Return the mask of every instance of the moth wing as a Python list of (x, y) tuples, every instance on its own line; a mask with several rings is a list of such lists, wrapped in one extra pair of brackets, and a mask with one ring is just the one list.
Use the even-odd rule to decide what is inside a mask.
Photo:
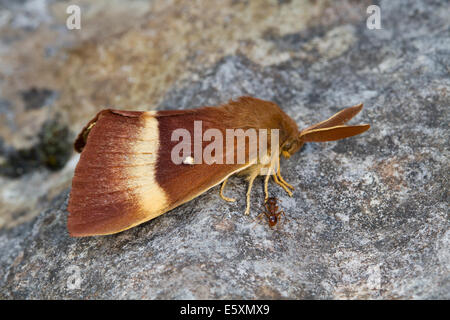
[(172, 141), (171, 136), (173, 129), (184, 128), (194, 137), (194, 121), (202, 121), (204, 130), (215, 127), (224, 132), (225, 126), (223, 115), (218, 114), (219, 108), (202, 108), (194, 110), (151, 112), (135, 112), (108, 110), (101, 111), (81, 132), (75, 143), (75, 149), (82, 151), (73, 179), (68, 208), (68, 229), (71, 236), (83, 236), (113, 234), (127, 229), (154, 218), (171, 209), (194, 198), (219, 183), (232, 174), (242, 170), (251, 164), (251, 160), (243, 164), (174, 164), (171, 158), (171, 150), (178, 141)]

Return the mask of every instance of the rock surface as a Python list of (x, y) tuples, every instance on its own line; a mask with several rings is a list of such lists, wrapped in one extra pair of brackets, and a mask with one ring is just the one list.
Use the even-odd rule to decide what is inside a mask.
[[(240, 200), (233, 204), (222, 202), (216, 188), (156, 219), (117, 235), (77, 239), (68, 237), (66, 226), (68, 189), (61, 193), (35, 218), (11, 228), (0, 229), (0, 298), (37, 299), (75, 298), (222, 299), (238, 298), (297, 299), (387, 299), (450, 299), (449, 154), (450, 27), (447, 1), (380, 1), (382, 30), (369, 30), (366, 26), (366, 5), (351, 11), (352, 4), (343, 1), (330, 12), (318, 5), (310, 6), (328, 17), (317, 22), (276, 31), (270, 28), (253, 33), (253, 49), (224, 51), (224, 56), (203, 67), (195, 66), (163, 91), (162, 98), (155, 103), (163, 110), (217, 104), (242, 95), (250, 95), (276, 102), (303, 127), (327, 118), (341, 108), (362, 102), (366, 105), (353, 123), (370, 123), (373, 127), (361, 136), (327, 144), (308, 144), (302, 151), (282, 163), (283, 176), (297, 189), (292, 199), (273, 183), (269, 187), (270, 193), (279, 198), (288, 220), (273, 231), (266, 224), (253, 222), (263, 201), (262, 181), (257, 181), (252, 198), (252, 216), (244, 216), (246, 183), (238, 177), (230, 179), (227, 194)], [(277, 6), (308, 6), (308, 2), (282, 1)], [(263, 24), (254, 17), (255, 30)], [(246, 21), (246, 30), (252, 30), (252, 23)]]

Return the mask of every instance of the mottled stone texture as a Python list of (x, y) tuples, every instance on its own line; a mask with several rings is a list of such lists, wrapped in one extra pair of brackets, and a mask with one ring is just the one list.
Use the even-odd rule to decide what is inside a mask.
[[(344, 17), (329, 25), (325, 22), (294, 32), (274, 32), (270, 30), (261, 34), (265, 44), (270, 44), (270, 63), (264, 64), (243, 51), (226, 55), (206, 68), (194, 64), (189, 75), (171, 85), (158, 105), (162, 109), (173, 109), (220, 103), (244, 94), (275, 101), (303, 127), (326, 118), (341, 108), (361, 102), (365, 104), (363, 111), (352, 123), (371, 123), (372, 129), (360, 136), (327, 144), (309, 144), (300, 152), (282, 163), (284, 178), (297, 188), (292, 199), (274, 184), (269, 185), (270, 194), (279, 198), (288, 220), (273, 231), (266, 224), (253, 222), (263, 203), (262, 178), (257, 182), (253, 195), (251, 216), (244, 216), (246, 183), (237, 177), (230, 180), (226, 195), (239, 197), (238, 203), (230, 204), (220, 200), (217, 187), (188, 203), (148, 223), (113, 236), (76, 239), (68, 237), (66, 226), (68, 190), (55, 198), (49, 208), (33, 220), (0, 232), (0, 298), (138, 298), (159, 299), (186, 298), (353, 299), (385, 299), (450, 298), (449, 162), (449, 101), (450, 30), (447, 1), (380, 1), (383, 30), (367, 30), (365, 9), (345, 20), (345, 9), (332, 8)], [(69, 289), (77, 269), (81, 280), (79, 288)], [(269, 53), (263, 50), (261, 60)]]

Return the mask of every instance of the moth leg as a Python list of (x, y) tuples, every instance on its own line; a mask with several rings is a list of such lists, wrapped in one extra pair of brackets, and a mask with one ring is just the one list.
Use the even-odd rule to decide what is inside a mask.
[(247, 204), (246, 209), (244, 214), (249, 215), (250, 207), (250, 199), (251, 191), (254, 181), (258, 174), (258, 170), (254, 170), (251, 174), (249, 178), (249, 183), (246, 197), (247, 199)]
[(277, 173), (276, 173), (280, 181), (285, 185), (293, 190), (294, 190), (294, 187), (285, 181), (281, 175), (280, 164), (280, 157), (278, 157), (278, 162)]
[(287, 183), (281, 175), (280, 169), (278, 169), (277, 175), (282, 183), (285, 184), (285, 185), (293, 190), (295, 189), (291, 184)]
[[(275, 162), (275, 157), (272, 157), (271, 163), (266, 172), (266, 176), (264, 182), (264, 186), (265, 198), (264, 202), (267, 202), (268, 197), (269, 199), (268, 186), (269, 180), (271, 175), (276, 173), (275, 170), (276, 163)], [(278, 160), (279, 162), (279, 156), (277, 156)]]
[(279, 181), (277, 176), (274, 172), (273, 177), (275, 182), (279, 185), (287, 192), (290, 197), (294, 196), (293, 195), (293, 194), (290, 189), (287, 188), (283, 183)]
[(266, 202), (269, 196), (268, 193), (268, 184), (271, 174), (272, 168), (269, 168), (270, 172), (267, 173), (264, 181), (264, 186), (265, 198), (265, 202)]
[(228, 178), (224, 180), (220, 189), (220, 197), (224, 200), (230, 202), (235, 202), (236, 200), (237, 199), (227, 197), (223, 195), (223, 192), (227, 182)]

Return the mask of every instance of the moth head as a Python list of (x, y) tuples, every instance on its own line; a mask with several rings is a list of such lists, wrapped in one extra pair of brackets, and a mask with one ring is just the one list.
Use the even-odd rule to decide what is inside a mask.
[(301, 138), (299, 134), (298, 136), (293, 138), (289, 138), (281, 147), (281, 154), (286, 158), (288, 158), (296, 152), (303, 146), (304, 142)]

